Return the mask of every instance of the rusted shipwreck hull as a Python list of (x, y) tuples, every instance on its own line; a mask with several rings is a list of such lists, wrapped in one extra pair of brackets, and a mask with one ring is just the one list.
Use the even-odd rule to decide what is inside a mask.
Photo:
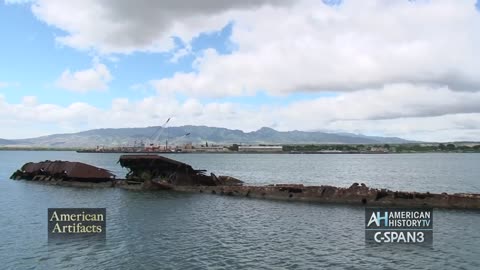
[(10, 178), (16, 180), (24, 179), (25, 180), (36, 181), (69, 186), (113, 186), (115, 175), (110, 172), (110, 171), (87, 164), (79, 162), (59, 161), (60, 160), (54, 161), (46, 160), (46, 161), (34, 163), (30, 162), (25, 164), (18, 170), (12, 174)]
[(434, 207), (443, 208), (480, 209), (480, 194), (439, 194), (391, 191), (392, 190), (368, 188), (365, 184), (354, 183), (351, 187), (345, 188), (330, 186), (306, 186), (299, 184), (283, 184), (263, 186), (252, 186), (244, 185), (240, 180), (225, 176), (205, 175), (203, 170), (194, 170), (190, 165), (157, 155), (125, 155), (120, 157), (119, 163), (130, 170), (126, 177), (128, 181), (140, 184), (145, 189), (169, 189), (182, 192), (191, 192), (255, 198), (298, 201), (326, 203), (338, 203), (374, 206)]
[(367, 186), (355, 184), (348, 188), (344, 188), (331, 186), (307, 186), (296, 184), (276, 184), (278, 185), (258, 186), (217, 186), (213, 187), (201, 186), (175, 186), (173, 189), (177, 191), (216, 194), (228, 196), (249, 197), (253, 198), (298, 201), (324, 203), (347, 204), (369, 206), (412, 207), (426, 207), (441, 208), (464, 209), (480, 209), (480, 194), (450, 194), (444, 193), (440, 194), (396, 191), (381, 189), (368, 188)]
[(369, 206), (433, 207), (438, 208), (473, 209), (480, 210), (480, 194), (468, 194), (464, 193), (450, 194), (445, 193), (439, 194), (395, 191), (370, 188), (363, 184), (355, 183), (348, 188), (329, 186), (306, 186), (299, 184), (282, 184), (262, 186), (255, 186), (243, 185), (243, 182), (232, 177), (224, 176), (207, 175), (205, 170), (195, 170), (188, 164), (157, 155), (122, 155), (119, 160), (120, 165), (129, 170), (124, 180), (115, 179), (114, 175), (106, 170), (79, 162), (55, 161), (47, 161), (36, 163), (27, 163), (10, 177), (14, 179), (24, 179), (43, 183), (68, 186), (108, 187), (119, 187), (127, 189), (142, 190), (168, 189), (180, 192), (188, 192), (268, 199), (313, 202), (351, 204)]
[(195, 170), (188, 164), (161, 156), (155, 155), (122, 155), (119, 160), (121, 166), (130, 169), (126, 176), (126, 186), (131, 186), (140, 185), (144, 189), (174, 189), (175, 186), (229, 186), (242, 184), (243, 182), (232, 177), (224, 176), (217, 176), (212, 173), (206, 176), (205, 170)]

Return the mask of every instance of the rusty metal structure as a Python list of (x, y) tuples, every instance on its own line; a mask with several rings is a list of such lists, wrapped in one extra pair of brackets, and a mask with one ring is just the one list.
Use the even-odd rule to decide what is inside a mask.
[(395, 191), (384, 189), (369, 188), (365, 185), (359, 185), (355, 183), (348, 188), (329, 186), (305, 186), (301, 184), (279, 184), (263, 186), (252, 186), (248, 185), (240, 186), (216, 186), (212, 187), (202, 186), (197, 187), (189, 186), (177, 186), (173, 190), (184, 192), (213, 194), (238, 197), (243, 197), (292, 201), (298, 201), (324, 203), (347, 204), (374, 207), (428, 207), (458, 209), (469, 209), (480, 210), (480, 194), (466, 194), (462, 193), (450, 194), (445, 193), (439, 194), (426, 192), (426, 193), (417, 192)]
[(243, 185), (242, 181), (232, 177), (226, 176), (207, 175), (205, 170), (195, 170), (188, 164), (157, 155), (122, 155), (118, 161), (122, 167), (129, 168), (125, 180), (117, 180), (110, 171), (79, 162), (57, 161), (46, 161), (35, 163), (30, 162), (23, 165), (21, 169), (12, 174), (11, 179), (23, 179), (45, 184), (80, 187), (117, 187), (135, 190), (144, 190), (167, 189), (182, 192), (203, 193), (242, 197), (281, 200), (327, 203), (353, 204), (367, 206), (435, 207), (442, 208), (469, 209), (480, 210), (480, 194), (467, 194), (461, 193), (453, 194), (441, 193), (443, 194), (395, 191), (384, 189), (369, 188), (364, 184), (355, 183), (348, 188), (331, 186), (305, 186), (301, 184), (281, 184), (261, 186)]
[(23, 165), (20, 170), (15, 171), (10, 178), (17, 180), (21, 179), (37, 181), (43, 181), (47, 180), (56, 181), (69, 181), (90, 182), (97, 183), (101, 182), (112, 181), (116, 177), (110, 171), (87, 164), (79, 162), (59, 161), (60, 160), (54, 161), (46, 160), (46, 161), (34, 163), (30, 162)]
[(146, 183), (155, 185), (160, 188), (170, 189), (174, 186), (208, 186), (231, 185), (238, 185), (244, 182), (232, 177), (221, 176), (217, 176), (213, 174), (206, 175), (206, 170), (195, 170), (188, 164), (157, 155), (122, 155), (119, 160), (120, 166), (130, 169), (125, 178), (132, 183)]

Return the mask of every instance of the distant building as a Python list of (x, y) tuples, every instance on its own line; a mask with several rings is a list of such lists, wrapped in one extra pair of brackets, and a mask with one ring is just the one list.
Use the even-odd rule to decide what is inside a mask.
[(385, 153), (389, 152), (389, 150), (383, 147), (371, 147), (369, 151), (372, 152), (381, 152)]
[(190, 143), (189, 143), (185, 145), (184, 145), (182, 150), (185, 152), (227, 152), (229, 151), (228, 148), (222, 145), (213, 145), (205, 146), (207, 145), (194, 146)]
[(241, 152), (282, 152), (283, 149), (282, 146), (260, 146), (257, 145), (253, 146), (238, 146), (238, 151)]
[(224, 152), (229, 150), (223, 146), (204, 146), (206, 147), (194, 148), (195, 152)]

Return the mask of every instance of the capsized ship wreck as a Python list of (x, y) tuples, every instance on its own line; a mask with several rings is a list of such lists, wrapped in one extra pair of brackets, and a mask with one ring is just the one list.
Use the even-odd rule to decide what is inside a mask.
[(480, 210), (480, 194), (461, 193), (451, 194), (444, 193), (440, 194), (429, 193), (394, 191), (383, 189), (370, 188), (363, 184), (355, 183), (347, 188), (331, 186), (305, 186), (301, 184), (281, 184), (262, 186), (246, 185), (241, 181), (233, 177), (225, 176), (207, 175), (205, 170), (195, 170), (188, 164), (171, 159), (156, 155), (122, 155), (119, 160), (120, 165), (128, 169), (125, 179), (116, 179), (114, 175), (107, 170), (79, 162), (55, 161), (47, 161), (36, 163), (26, 163), (10, 177), (17, 180), (22, 179), (35, 182), (55, 185), (89, 187), (117, 187), (136, 190), (171, 190), (180, 192), (203, 193), (231, 196), (281, 200), (325, 203), (352, 204), (370, 206), (428, 207), (441, 208), (471, 209)]
[(122, 155), (119, 160), (120, 166), (130, 169), (126, 176), (126, 186), (134, 187), (137, 185), (144, 189), (173, 189), (177, 186), (232, 186), (244, 184), (243, 182), (235, 178), (227, 176), (217, 176), (214, 174), (206, 175), (206, 170), (195, 170), (190, 165), (171, 159), (162, 156), (154, 155)]
[(55, 161), (46, 160), (46, 161), (36, 163), (30, 162), (25, 164), (18, 170), (11, 175), (10, 179), (21, 180), (19, 179), (55, 184), (59, 184), (67, 186), (103, 187), (110, 187), (114, 185), (115, 181), (115, 175), (110, 172), (110, 171), (87, 164), (81, 162)]

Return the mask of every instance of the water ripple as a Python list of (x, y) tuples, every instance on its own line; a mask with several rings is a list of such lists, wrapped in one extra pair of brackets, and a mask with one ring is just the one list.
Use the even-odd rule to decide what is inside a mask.
[[(364, 243), (364, 208), (358, 207), (270, 201), (256, 199), (236, 198), (199, 194), (182, 194), (170, 192), (132, 192), (114, 189), (100, 189), (96, 190), (47, 186), (20, 181), (7, 181), (8, 174), (24, 162), (40, 155), (36, 152), (31, 155), (15, 153), (8, 158), (0, 151), (3, 164), (0, 173), (0, 225), (2, 229), (0, 252), (1, 269), (241, 269), (427, 269), (480, 269), (480, 235), (478, 231), (480, 213), (469, 211), (434, 210), (434, 243), (432, 247), (410, 246), (369, 246)], [(302, 157), (289, 156), (297, 170), (290, 170), (282, 155), (274, 163), (269, 156), (243, 156), (237, 163), (231, 162), (231, 156), (178, 155), (195, 162), (195, 167), (213, 169), (239, 176), (251, 177), (252, 182), (259, 183), (263, 181), (255, 174), (261, 171), (262, 179), (268, 182), (293, 180), (292, 175), (319, 183), (334, 175), (334, 181), (351, 182), (352, 178), (364, 180), (370, 177), (379, 183), (390, 180), (378, 170), (378, 163), (385, 164), (381, 159), (392, 157), (372, 157), (370, 161), (362, 161), (354, 157), (322, 156), (314, 159), (306, 166)], [(49, 207), (107, 207), (107, 237), (105, 241), (76, 241), (48, 242), (46, 214)], [(417, 169), (406, 171), (401, 168), (423, 160), (423, 156), (417, 157), (395, 155), (393, 163), (399, 166), (394, 170), (387, 166), (385, 175), (396, 174), (395, 179), (388, 183), (395, 187), (397, 179), (430, 189), (438, 182), (440, 186), (446, 184), (444, 178), (436, 178), (435, 165), (426, 165), (429, 171), (423, 172)], [(73, 157), (104, 167), (119, 170), (115, 163), (115, 155), (78, 156)], [(471, 174), (456, 176), (456, 190), (478, 188), (478, 181), (468, 184)], [(458, 161), (456, 155), (450, 162), (467, 164), (457, 170), (457, 175), (466, 165), (473, 171), (477, 180), (480, 173), (469, 163), (471, 159), (478, 161), (478, 155)], [(69, 159), (61, 156), (67, 153), (47, 153), (42, 158)], [(332, 168), (316, 167), (317, 162), (324, 162), (329, 157)], [(441, 164), (445, 158), (442, 154), (435, 162)], [(347, 172), (340, 172), (340, 164)], [(251, 167), (245, 171), (246, 164)]]

